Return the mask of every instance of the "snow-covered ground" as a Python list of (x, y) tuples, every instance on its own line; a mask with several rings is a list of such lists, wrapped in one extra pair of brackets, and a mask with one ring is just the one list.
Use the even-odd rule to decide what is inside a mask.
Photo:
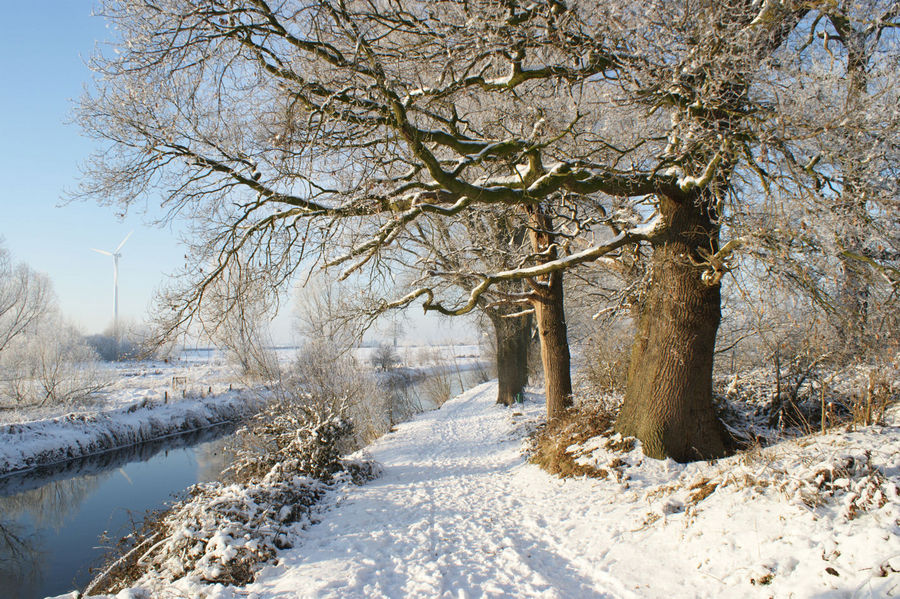
[(119, 593), (118, 598), (175, 597), (241, 598), (338, 597), (885, 597), (900, 595), (900, 422), (896, 407), (889, 413), (889, 425), (809, 437), (711, 463), (679, 464), (642, 458), (639, 447), (623, 454), (608, 450), (600, 439), (572, 448), (586, 461), (614, 472), (605, 479), (557, 479), (526, 461), (522, 440), (541, 418), (544, 398), (530, 394), (522, 414), (495, 405), (496, 383), (486, 383), (403, 425), (368, 447), (368, 454), (383, 465), (383, 476), (360, 487), (343, 487), (319, 522), (297, 533), (297, 542), (245, 588), (206, 586), (184, 580), (164, 589), (137, 588)]

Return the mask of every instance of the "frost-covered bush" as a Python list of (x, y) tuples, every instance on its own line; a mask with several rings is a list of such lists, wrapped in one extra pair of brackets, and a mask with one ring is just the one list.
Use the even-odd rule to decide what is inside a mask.
[(66, 325), (58, 315), (51, 285), (47, 277), (35, 272), (25, 264), (13, 265), (9, 253), (0, 244), (0, 407), (29, 407), (59, 404), (84, 403), (105, 384), (96, 367), (96, 355), (72, 328)]
[(103, 333), (84, 337), (84, 343), (92, 349), (98, 355), (101, 360), (108, 362), (137, 359), (141, 353), (141, 345), (139, 341), (128, 336), (118, 339), (113, 334)]
[(353, 445), (360, 447), (385, 433), (393, 423), (395, 397), (379, 383), (371, 369), (360, 363), (350, 352), (327, 340), (318, 340), (305, 344), (298, 353), (296, 359), (285, 372), (281, 385), (287, 398), (308, 397), (319, 406), (327, 405), (332, 413), (340, 414), (354, 424)]
[(189, 498), (173, 507), (158, 520), (150, 520), (141, 531), (127, 537), (120, 544), (125, 554), (104, 569), (86, 589), (85, 593), (114, 592), (132, 585), (147, 588), (151, 592), (185, 577), (206, 583), (245, 584), (250, 582), (260, 566), (273, 558), (277, 550), (291, 546), (291, 525), (308, 523), (310, 509), (322, 496), (327, 488), (321, 481), (298, 475), (286, 477), (280, 468), (252, 484), (214, 482), (194, 486)]
[(439, 408), (451, 398), (453, 381), (451, 377), (455, 374), (449, 370), (438, 370), (426, 378), (419, 384), (423, 397), (435, 407)]
[(227, 475), (237, 481), (255, 480), (262, 476), (271, 476), (273, 472), (296, 473), (327, 481), (344, 468), (340, 457), (353, 448), (352, 438), (353, 428), (352, 423), (330, 404), (317, 402), (312, 397), (280, 398), (269, 404), (267, 408), (252, 418), (236, 435), (235, 460)]
[(19, 337), (0, 356), (0, 393), (10, 402), (19, 407), (84, 404), (109, 383), (97, 365), (97, 354), (83, 342), (80, 334), (55, 319), (48, 320), (29, 334)]
[(0, 240), (0, 355), (6, 353), (17, 339), (31, 334), (49, 316), (55, 311), (55, 299), (49, 279), (44, 275), (37, 273), (25, 264), (13, 264), (12, 258)]
[(624, 393), (630, 356), (633, 328), (632, 323), (622, 320), (614, 320), (606, 326), (596, 328), (584, 342), (584, 349), (579, 358), (580, 366), (577, 379), (583, 393), (595, 398)]
[(864, 364), (833, 365), (826, 362), (811, 360), (808, 356), (800, 355), (779, 364), (780, 368), (760, 368), (717, 377), (715, 383), (720, 415), (734, 431), (745, 433), (758, 442), (767, 443), (765, 439), (826, 430), (838, 424), (865, 425), (884, 422), (886, 409), (900, 401), (900, 353), (893, 360)]
[(372, 366), (385, 372), (400, 363), (400, 358), (393, 346), (387, 343), (380, 343), (374, 350), (370, 359)]

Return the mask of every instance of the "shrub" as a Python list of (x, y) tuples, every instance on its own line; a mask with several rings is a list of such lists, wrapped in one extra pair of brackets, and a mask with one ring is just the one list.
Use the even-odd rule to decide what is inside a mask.
[(583, 355), (587, 356), (579, 370), (581, 377), (580, 383), (586, 387), (587, 394), (594, 397), (624, 392), (626, 383), (633, 333), (631, 326), (621, 322), (613, 322), (595, 331), (586, 342), (586, 347)]
[(202, 582), (242, 585), (251, 582), (261, 565), (272, 560), (278, 550), (293, 546), (291, 526), (308, 523), (313, 506), (320, 501), (330, 487), (340, 482), (360, 483), (377, 475), (378, 469), (373, 463), (342, 460), (341, 455), (352, 438), (352, 426), (331, 403), (318, 401), (308, 395), (290, 399), (278, 398), (236, 434), (235, 463), (223, 474), (228, 481), (194, 485), (188, 498), (164, 514), (149, 516), (141, 530), (125, 538), (117, 548), (124, 556), (112, 560), (87, 588), (85, 593), (113, 592), (138, 583), (152, 593), (180, 578), (191, 577)]
[(47, 322), (30, 334), (16, 339), (0, 357), (0, 392), (19, 407), (32, 407), (52, 405), (77, 405), (89, 402), (94, 395), (109, 383), (96, 367), (96, 355), (92, 349), (83, 343), (80, 336), (72, 329), (54, 320)]
[(102, 361), (111, 362), (138, 359), (141, 353), (141, 347), (139, 342), (127, 337), (117, 340), (112, 334), (97, 334), (84, 337), (84, 343), (92, 349)]
[(399, 364), (400, 358), (393, 346), (387, 343), (380, 343), (375, 349), (370, 359), (372, 366), (383, 371), (389, 370)]
[(254, 416), (236, 435), (237, 442), (234, 448), (236, 456), (233, 464), (227, 472), (227, 476), (237, 481), (256, 480), (277, 470), (287, 473), (299, 473), (319, 480), (328, 481), (343, 467), (340, 457), (354, 448), (352, 423), (344, 416), (342, 407), (307, 396), (277, 399), (268, 405), (266, 409)]
[(286, 372), (280, 386), (285, 398), (307, 397), (315, 400), (316, 404), (327, 404), (331, 413), (340, 415), (354, 424), (354, 448), (359, 447), (385, 433), (391, 427), (393, 404), (390, 393), (381, 387), (371, 371), (359, 363), (351, 353), (326, 340), (321, 340), (308, 343), (299, 351), (296, 359)]

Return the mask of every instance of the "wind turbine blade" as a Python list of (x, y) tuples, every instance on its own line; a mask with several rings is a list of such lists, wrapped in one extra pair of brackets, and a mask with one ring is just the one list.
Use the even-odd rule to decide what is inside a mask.
[(113, 253), (118, 253), (133, 233), (133, 229), (132, 231), (128, 233), (118, 246), (114, 251)]
[(91, 248), (91, 250), (101, 254), (109, 256), (113, 256), (113, 253), (107, 251), (94, 248)]

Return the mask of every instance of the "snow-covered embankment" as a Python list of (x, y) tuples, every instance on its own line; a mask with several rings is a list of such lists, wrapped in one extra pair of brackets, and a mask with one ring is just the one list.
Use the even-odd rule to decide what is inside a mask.
[(86, 456), (240, 419), (260, 408), (261, 399), (244, 388), (198, 398), (188, 398), (168, 403), (162, 400), (145, 399), (127, 406), (103, 411), (76, 412), (53, 418), (29, 422), (0, 425), (0, 476), (14, 472), (57, 463)]

